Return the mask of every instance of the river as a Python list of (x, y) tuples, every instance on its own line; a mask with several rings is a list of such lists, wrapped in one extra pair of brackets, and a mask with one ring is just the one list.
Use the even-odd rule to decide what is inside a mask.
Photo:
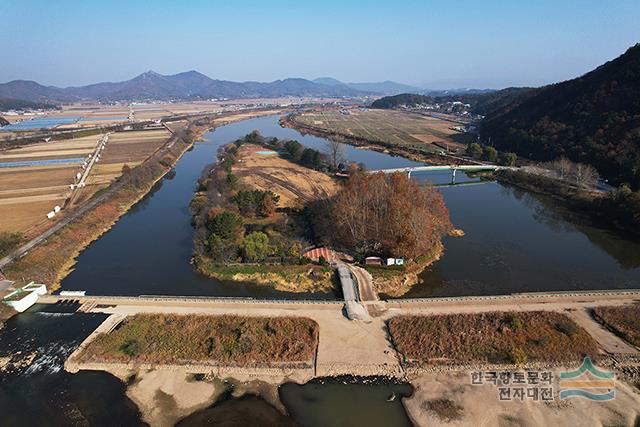
[[(443, 296), (500, 294), (519, 292), (640, 287), (640, 242), (616, 234), (560, 207), (550, 200), (495, 182), (480, 183), (458, 171), (456, 183), (474, 182), (478, 185), (442, 187), (441, 190), (455, 227), (463, 229), (467, 235), (461, 238), (446, 238), (444, 256), (421, 276), (423, 283), (412, 290), (408, 296)], [(266, 136), (295, 139), (306, 146), (322, 150), (325, 146), (324, 139), (279, 126), (277, 115), (226, 125), (207, 133), (176, 165), (175, 171), (159, 182), (153, 191), (118, 221), (113, 228), (81, 253), (74, 271), (62, 281), (62, 289), (87, 291), (89, 295), (175, 295), (246, 296), (261, 298), (332, 298), (334, 295), (282, 293), (265, 286), (216, 281), (198, 274), (190, 263), (193, 231), (188, 207), (198, 178), (206, 164), (211, 163), (220, 147), (256, 129)], [(421, 163), (392, 155), (344, 145), (345, 157), (373, 169), (415, 166)], [(450, 173), (413, 174), (416, 180), (445, 184), (451, 181)]]
[[(622, 237), (561, 207), (547, 199), (494, 182), (485, 182), (459, 174), (455, 182), (473, 185), (440, 187), (455, 226), (466, 231), (465, 237), (445, 239), (445, 255), (422, 275), (423, 283), (412, 290), (410, 296), (494, 294), (529, 291), (640, 287), (640, 244), (636, 241)], [(118, 221), (112, 229), (82, 252), (75, 269), (62, 283), (62, 289), (85, 289), (90, 294), (117, 295), (157, 294), (274, 297), (295, 297), (264, 287), (220, 282), (202, 277), (194, 271), (189, 261), (192, 248), (192, 230), (187, 206), (203, 167), (212, 161), (219, 147), (255, 129), (267, 136), (296, 139), (306, 146), (322, 149), (325, 140), (279, 127), (277, 117), (265, 117), (227, 125), (206, 134), (178, 163), (174, 171), (156, 185), (153, 191)], [(63, 360), (106, 316), (98, 314), (71, 313), (76, 307), (71, 306), (57, 313), (47, 311), (60, 309), (35, 306), (27, 312), (10, 319), (0, 331), (0, 358), (24, 352), (36, 354), (31, 366), (0, 374), (0, 411), (4, 425), (141, 425), (140, 413), (124, 393), (125, 385), (110, 374), (99, 372), (66, 373), (62, 369)], [(409, 421), (398, 400), (385, 402), (390, 395), (402, 396), (411, 392), (409, 386), (384, 383), (373, 385), (360, 380), (347, 385), (337, 381), (324, 384), (315, 381), (304, 385), (287, 384), (281, 387), (280, 395), (291, 416), (286, 420), (306, 425), (350, 425), (366, 416), (367, 425), (408, 425)], [(411, 166), (419, 163), (381, 153), (345, 146), (346, 157), (372, 169)], [(217, 414), (231, 414), (239, 407), (258, 414), (268, 410), (264, 401), (252, 397), (237, 401), (227, 401), (213, 407), (223, 408)], [(446, 185), (451, 179), (449, 174), (413, 175), (417, 180)], [(315, 297), (326, 298), (332, 295), (301, 295), (305, 298)]]

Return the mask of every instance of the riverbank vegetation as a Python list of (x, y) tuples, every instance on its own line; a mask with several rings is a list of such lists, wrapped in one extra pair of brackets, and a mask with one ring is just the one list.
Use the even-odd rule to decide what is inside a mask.
[(597, 307), (593, 310), (593, 314), (596, 320), (615, 333), (636, 347), (640, 347), (640, 303), (633, 303), (635, 304), (620, 306)]
[(510, 364), (523, 365), (530, 362), (574, 362), (586, 356), (595, 357), (598, 353), (598, 345), (589, 334), (564, 314), (553, 312), (493, 312), (489, 313), (418, 316), (399, 316), (388, 320), (388, 329), (393, 343), (407, 365), (428, 365), (493, 364)]
[(267, 366), (288, 363), (310, 363), (314, 357), (318, 339), (318, 325), (312, 319), (295, 317), (273, 317), (219, 316), (156, 314), (140, 314), (128, 318), (111, 332), (97, 335), (78, 356), (78, 361), (84, 362), (178, 364), (205, 362), (229, 365), (256, 366)]
[(232, 280), (273, 286), (276, 290), (298, 292), (330, 292), (335, 286), (333, 272), (324, 266), (311, 264), (303, 255), (303, 249), (310, 246), (309, 229), (304, 212), (304, 203), (334, 194), (338, 185), (335, 179), (320, 170), (330, 170), (329, 160), (319, 151), (303, 147), (297, 142), (266, 138), (255, 131), (222, 148), (219, 154), (219, 162), (206, 168), (199, 182), (199, 188), (191, 203), (195, 233), (194, 261), (199, 271), (206, 275), (222, 280)]
[[(142, 198), (182, 155), (201, 134), (211, 126), (209, 118), (201, 118), (190, 123), (187, 128), (176, 132), (165, 144), (165, 149), (159, 150), (138, 166), (124, 170), (122, 175), (101, 194), (92, 200), (96, 205), (50, 237), (43, 243), (28, 252), (28, 254), (5, 267), (4, 272), (7, 277), (20, 283), (27, 283), (32, 280), (41, 283), (47, 283), (49, 290), (56, 290), (59, 283), (71, 270), (80, 251), (105, 232), (132, 206)], [(68, 211), (65, 215), (73, 215), (74, 211)]]
[(16, 249), (23, 242), (24, 238), (23, 233), (15, 232), (0, 232), (0, 258), (1, 258), (9, 254)]
[(532, 192), (550, 196), (562, 203), (599, 221), (615, 230), (640, 236), (640, 192), (632, 191), (629, 186), (623, 185), (604, 193), (587, 190), (594, 185), (594, 169), (587, 165), (583, 165), (583, 170), (577, 178), (571, 171), (578, 166), (568, 161), (569, 166), (561, 166), (566, 160), (559, 160), (550, 165), (551, 169), (544, 173), (533, 173), (522, 170), (499, 170), (495, 175), (499, 181), (508, 183)]

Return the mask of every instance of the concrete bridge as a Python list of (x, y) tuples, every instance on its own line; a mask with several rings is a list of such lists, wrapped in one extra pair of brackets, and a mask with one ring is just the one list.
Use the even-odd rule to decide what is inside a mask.
[(410, 178), (412, 173), (425, 173), (443, 171), (452, 171), (452, 181), (455, 180), (456, 171), (475, 172), (494, 171), (504, 169), (515, 169), (517, 168), (488, 164), (478, 164), (476, 165), (441, 165), (423, 166), (387, 169), (373, 170), (367, 172), (372, 173), (377, 173), (381, 172), (387, 174), (399, 172), (402, 173), (407, 173)]

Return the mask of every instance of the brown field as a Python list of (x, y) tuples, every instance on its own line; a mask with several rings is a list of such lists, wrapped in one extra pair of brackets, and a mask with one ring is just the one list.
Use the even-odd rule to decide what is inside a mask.
[(263, 190), (269, 190), (280, 196), (278, 206), (283, 207), (294, 206), (297, 199), (308, 201), (331, 196), (337, 191), (337, 184), (334, 179), (323, 173), (294, 163), (279, 157), (276, 153), (268, 155), (257, 153), (261, 151), (270, 151), (262, 147), (250, 144), (246, 144), (241, 147), (237, 162), (233, 165), (233, 170), (243, 184)]
[(80, 190), (74, 201), (75, 204), (83, 202), (90, 198), (95, 192), (106, 187), (121, 175), (123, 166), (135, 167), (145, 160), (166, 142), (171, 134), (165, 129), (154, 129), (152, 130), (118, 132), (111, 135), (107, 144), (101, 155), (100, 161), (95, 164), (86, 182), (86, 187)]
[(451, 151), (464, 149), (468, 136), (450, 129), (455, 123), (418, 114), (386, 110), (364, 110), (352, 109), (350, 115), (345, 115), (336, 110), (328, 110), (309, 112), (296, 116), (296, 121), (327, 131), (339, 134), (358, 137), (374, 142), (379, 141), (399, 147), (419, 150), (427, 152), (438, 152), (443, 149), (433, 145), (434, 142), (448, 145)]
[(204, 362), (234, 365), (266, 365), (284, 363), (303, 363), (312, 361), (318, 341), (318, 325), (312, 319), (293, 317), (282, 317), (268, 318), (264, 317), (184, 315), (158, 314), (140, 314), (126, 319), (113, 332), (98, 335), (84, 350), (79, 356), (80, 361), (160, 363), (170, 363), (179, 364), (193, 362)]
[(623, 306), (600, 307), (594, 308), (594, 318), (606, 327), (630, 343), (635, 346), (640, 347), (640, 302), (635, 304)]
[(492, 313), (419, 316), (401, 316), (390, 319), (388, 323), (389, 332), (396, 348), (402, 355), (406, 363), (444, 364), (511, 363), (519, 365), (529, 362), (575, 362), (588, 355), (594, 357), (598, 352), (598, 345), (588, 333), (564, 314), (553, 312), (524, 312), (516, 313), (494, 312)]
[[(75, 182), (75, 175), (83, 170), (76, 164), (32, 166), (9, 168), (0, 168), (0, 215), (3, 219), (0, 223), (0, 231), (22, 232), (28, 234), (52, 222), (45, 217), (56, 205), (63, 207), (72, 192), (69, 185)], [(121, 132), (112, 134), (99, 162), (95, 164), (86, 182), (86, 187), (75, 192), (74, 204), (82, 202), (88, 199), (97, 191), (107, 186), (120, 175), (124, 164), (134, 167), (145, 160), (169, 138), (170, 134), (165, 128), (160, 130)], [(75, 139), (33, 144), (0, 152), (0, 162), (5, 162), (85, 157), (94, 151), (101, 135), (94, 135)]]

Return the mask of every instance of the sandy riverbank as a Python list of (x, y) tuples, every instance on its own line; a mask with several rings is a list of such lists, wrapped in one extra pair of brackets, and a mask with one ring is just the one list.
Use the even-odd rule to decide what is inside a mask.
[(588, 426), (619, 425), (635, 425), (640, 415), (640, 394), (629, 385), (617, 380), (615, 388), (616, 395), (614, 401), (600, 402), (577, 398), (562, 401), (558, 400), (547, 403), (526, 399), (522, 401), (499, 401), (498, 388), (493, 385), (472, 386), (469, 371), (454, 371), (422, 375), (410, 381), (415, 389), (413, 396), (402, 401), (409, 415), (418, 426), (448, 425), (453, 426), (478, 425), (487, 426), (501, 425), (526, 426), (573, 425)]

